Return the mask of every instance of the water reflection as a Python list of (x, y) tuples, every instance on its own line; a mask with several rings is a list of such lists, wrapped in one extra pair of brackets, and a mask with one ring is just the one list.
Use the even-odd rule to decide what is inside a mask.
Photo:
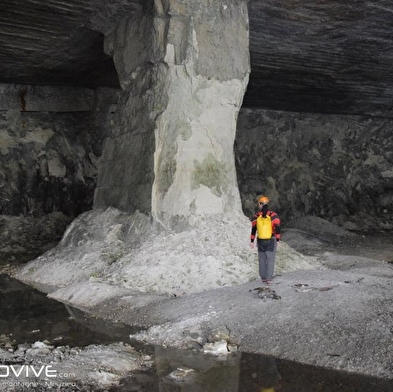
[[(264, 356), (243, 353), (241, 356), (239, 392), (258, 392), (262, 391), (267, 392), (354, 392), (393, 392), (393, 380), (384, 380), (340, 371), (332, 370), (314, 366), (301, 364), (291, 361), (262, 357)], [(275, 371), (277, 376), (275, 380)]]
[(91, 344), (104, 344), (127, 340), (130, 333), (135, 333), (135, 329), (127, 326), (110, 323), (100, 320), (96, 321), (79, 310), (67, 306), (49, 298), (44, 294), (6, 275), (0, 275), (0, 308), (1, 312), (0, 325), (0, 335), (8, 335), (15, 344), (24, 343), (33, 343), (37, 341), (48, 340), (53, 346), (66, 345), (83, 347)]
[(251, 392), (255, 391), (260, 392), (275, 392), (282, 389), (282, 378), (278, 369), (277, 360), (272, 357), (256, 355), (244, 354), (241, 359), (240, 365), (243, 370), (242, 371), (240, 381), (240, 385), (243, 385), (243, 389), (246, 388)]
[(165, 392), (378, 392), (393, 392), (393, 380), (385, 380), (321, 368), (249, 353), (236, 353), (223, 357), (217, 357), (193, 351), (178, 350), (171, 348), (155, 347), (154, 355), (155, 363), (155, 368), (151, 369), (148, 378), (138, 378), (138, 374), (123, 380), (121, 386), (109, 390), (113, 392), (124, 391)]
[(240, 355), (232, 355), (221, 357), (214, 357), (210, 355), (200, 355), (192, 351), (186, 352), (169, 348), (155, 347), (155, 365), (159, 380), (160, 392), (170, 392), (174, 391), (191, 392), (197, 391), (216, 392), (234, 392), (238, 390), (240, 365), (239, 365)]

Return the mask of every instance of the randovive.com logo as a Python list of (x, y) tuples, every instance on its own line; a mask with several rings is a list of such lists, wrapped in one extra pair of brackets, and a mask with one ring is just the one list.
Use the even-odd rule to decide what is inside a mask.
[(39, 367), (36, 367), (32, 365), (0, 365), (0, 378), (7, 378), (11, 376), (18, 378), (22, 376), (27, 378), (30, 377), (35, 377), (37, 378), (41, 376), (49, 378), (57, 378), (58, 376), (57, 371), (54, 369), (52, 365), (43, 365)]
[(66, 386), (70, 387), (77, 385), (73, 382), (59, 382), (60, 380), (76, 378), (74, 373), (60, 373), (50, 365), (43, 365), (39, 366), (29, 365), (22, 365), (16, 364), (14, 365), (0, 365), (0, 384), (5, 384), (8, 386), (28, 386), (32, 387), (37, 386), (37, 382), (44, 382), (45, 386), (53, 387)]

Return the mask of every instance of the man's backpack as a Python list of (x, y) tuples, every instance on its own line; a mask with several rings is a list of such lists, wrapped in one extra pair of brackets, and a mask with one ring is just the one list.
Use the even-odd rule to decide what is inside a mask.
[(260, 239), (270, 239), (272, 236), (273, 232), (272, 228), (271, 217), (267, 214), (265, 218), (261, 215), (257, 218), (256, 222), (257, 232), (257, 237)]

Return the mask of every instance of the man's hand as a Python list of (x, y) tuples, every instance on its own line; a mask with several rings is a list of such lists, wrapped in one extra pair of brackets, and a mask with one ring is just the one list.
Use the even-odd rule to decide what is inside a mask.
[(255, 245), (254, 242), (250, 242), (250, 248), (253, 249), (254, 249)]

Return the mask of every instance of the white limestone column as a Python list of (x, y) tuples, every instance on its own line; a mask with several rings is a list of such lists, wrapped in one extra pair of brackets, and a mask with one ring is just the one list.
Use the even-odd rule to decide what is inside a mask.
[(154, 219), (166, 227), (181, 229), (211, 215), (227, 213), (241, 214), (241, 205), (237, 183), (234, 156), (234, 144), (237, 117), (248, 81), (249, 71), (248, 18), (246, 1), (236, 0), (155, 0), (154, 5), (142, 18), (125, 20), (106, 40), (106, 50), (113, 55), (123, 90), (122, 108), (118, 125), (104, 150), (95, 202), (95, 206), (109, 205), (127, 210), (139, 210), (152, 215)]

